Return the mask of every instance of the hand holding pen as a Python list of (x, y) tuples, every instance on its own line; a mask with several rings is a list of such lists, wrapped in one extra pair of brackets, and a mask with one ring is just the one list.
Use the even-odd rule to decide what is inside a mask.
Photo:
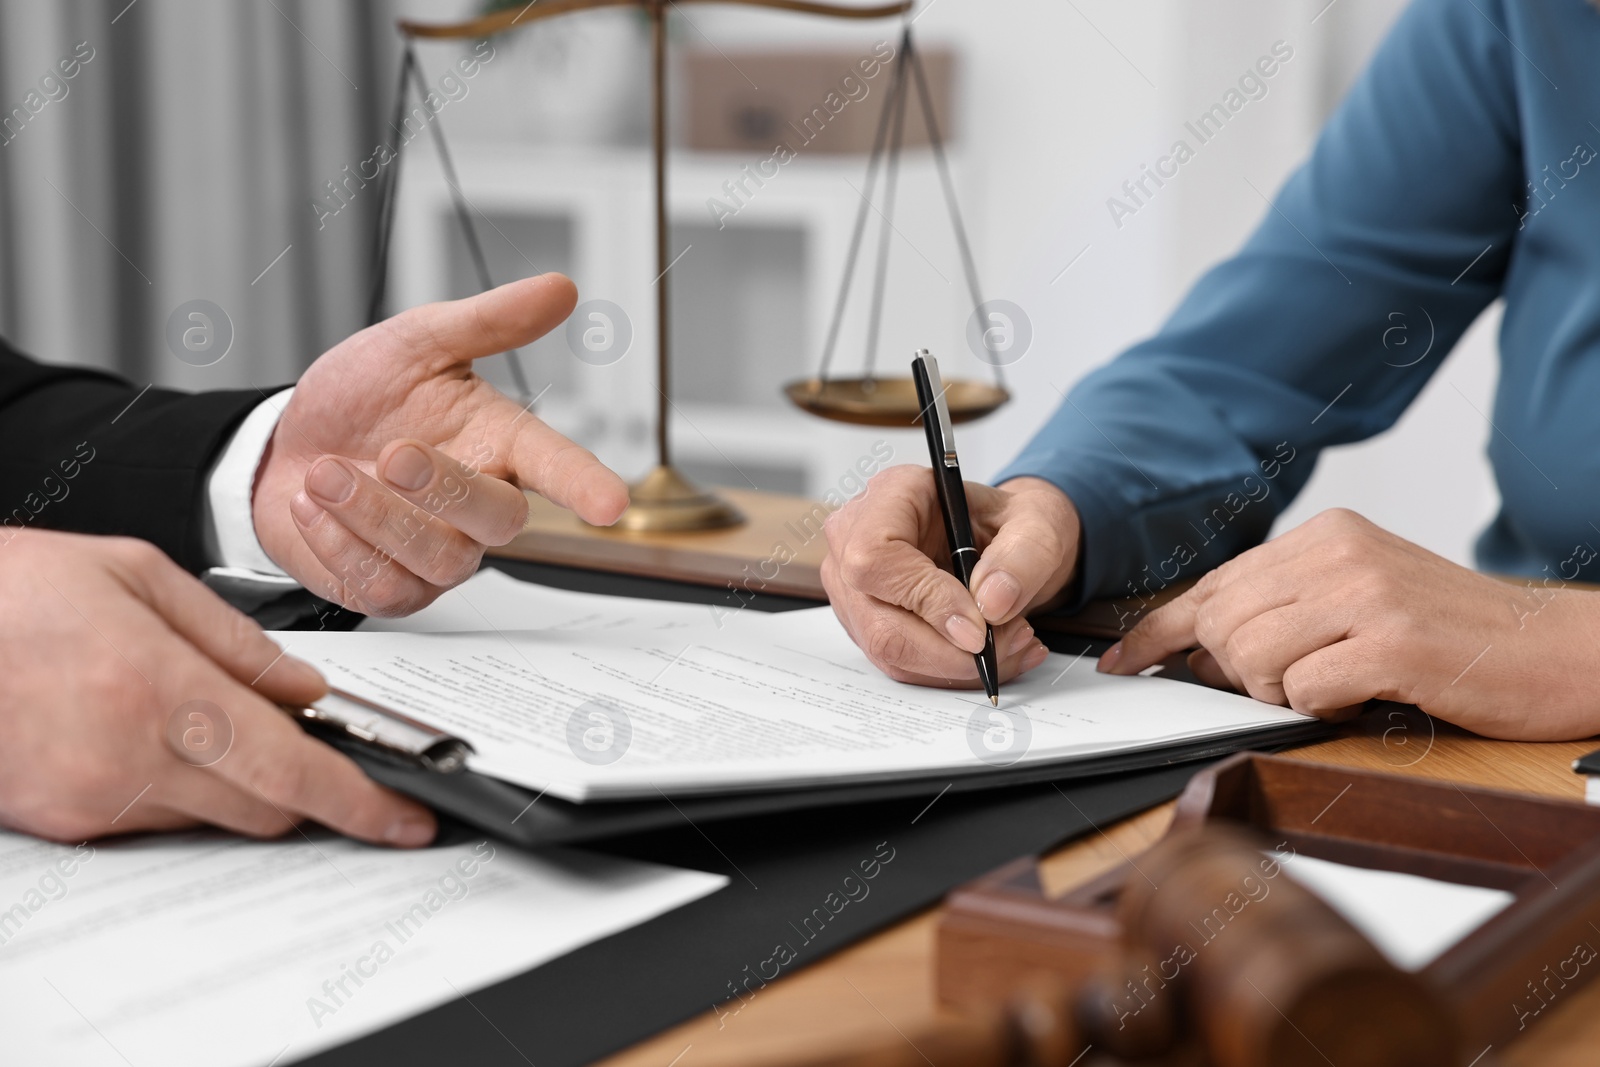
[(1017, 477), (993, 487), (977, 481), (964, 485), (975, 544), (982, 549), (968, 589), (950, 569), (950, 546), (934, 479), (925, 463), (904, 462), (877, 472), (866, 491), (857, 494), (829, 517), (825, 529), (829, 550), (820, 571), (833, 610), (846, 631), (874, 665), (895, 680), (918, 685), (969, 688), (979, 683), (973, 657), (986, 643), (986, 626), (991, 624), (1002, 683), (1045, 662), (1047, 652), (1026, 620), (1027, 614), (1058, 600), (1078, 557), (1079, 520), (1074, 506), (1059, 488), (1036, 477)]

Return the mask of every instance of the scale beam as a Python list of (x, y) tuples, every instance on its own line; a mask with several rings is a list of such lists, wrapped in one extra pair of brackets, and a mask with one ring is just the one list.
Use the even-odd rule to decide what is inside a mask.
[[(464, 22), (447, 24), (400, 20), (399, 29), (408, 36), (419, 38), (455, 38), (478, 39), (496, 35), (529, 23), (573, 12), (611, 7), (631, 7), (648, 8), (659, 5), (659, 0), (534, 0), (520, 9), (507, 9)], [(809, 15), (846, 19), (871, 20), (906, 14), (915, 6), (915, 0), (864, 7), (820, 2), (816, 0), (671, 0), (672, 5), (716, 3), (770, 9)]]

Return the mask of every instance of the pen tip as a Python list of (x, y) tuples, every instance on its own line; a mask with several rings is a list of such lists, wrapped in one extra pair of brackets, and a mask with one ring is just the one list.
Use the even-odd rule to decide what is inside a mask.
[(998, 694), (994, 695), (991, 695), (989, 699), (990, 699), (992, 706), (998, 707)]

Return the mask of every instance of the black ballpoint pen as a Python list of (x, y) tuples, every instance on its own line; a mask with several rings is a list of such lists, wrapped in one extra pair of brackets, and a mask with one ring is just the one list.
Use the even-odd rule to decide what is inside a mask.
[[(971, 577), (979, 556), (973, 540), (967, 501), (955, 446), (948, 406), (936, 360), (923, 348), (912, 361), (912, 372), (929, 447), (937, 492), (951, 555), (952, 570), (965, 586), (971, 588)], [(979, 676), (992, 705), (999, 706), (998, 663), (992, 626), (985, 623), (985, 648), (974, 656)]]

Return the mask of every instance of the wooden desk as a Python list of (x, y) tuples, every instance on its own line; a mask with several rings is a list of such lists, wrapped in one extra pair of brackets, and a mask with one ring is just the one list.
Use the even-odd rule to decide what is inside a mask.
[(507, 545), (491, 549), (490, 556), (677, 581), (729, 590), (728, 603), (734, 607), (754, 593), (825, 600), (819, 569), (827, 548), (821, 527), (829, 509), (819, 501), (788, 495), (718, 486), (717, 492), (744, 513), (748, 521), (736, 527), (711, 531), (667, 533), (588, 527), (571, 513), (532, 493), (527, 494), (530, 509), (522, 533)]
[[(799, 1052), (904, 1041), (938, 1011), (932, 992), (932, 959), (937, 908), (902, 922), (817, 964), (768, 984), (742, 1006), (725, 1005), (726, 1015), (709, 1012), (602, 1062), (609, 1067), (751, 1067), (793, 1059)], [(822, 600), (819, 568), (827, 546), (819, 531), (826, 508), (804, 498), (725, 489), (724, 493), (751, 519), (745, 526), (710, 533), (644, 535), (583, 527), (573, 516), (532, 495), (528, 522), (521, 537), (494, 554), (519, 559), (733, 588), (741, 599), (753, 592)], [(1348, 726), (1337, 739), (1289, 753), (1303, 759), (1582, 800), (1583, 780), (1569, 770), (1572, 759), (1596, 747), (1596, 741), (1537, 745), (1489, 741), (1431, 722), (1419, 713), (1379, 710)], [(1529, 1036), (1508, 1050), (1497, 1049), (1473, 1066), (1575, 1067), (1600, 1062), (1600, 983), (1550, 1008)], [(1113, 866), (1161, 837), (1171, 818), (1169, 803), (1055, 851), (1041, 868), (1047, 889), (1062, 891)], [(1188, 582), (1173, 585), (1147, 603), (1131, 600), (1098, 602), (1071, 619), (1035, 619), (1038, 628), (1113, 640), (1154, 607), (1187, 588)]]
[[(738, 1012), (719, 1019), (712, 1011), (602, 1062), (608, 1067), (750, 1067), (792, 1059), (800, 1052), (905, 1041), (938, 1010), (932, 994), (932, 956), (938, 908), (929, 910), (759, 991)], [(1416, 713), (1380, 709), (1347, 726), (1339, 737), (1286, 754), (1320, 762), (1581, 800), (1584, 780), (1570, 771), (1571, 760), (1595, 747), (1595, 742), (1524, 744), (1486, 740), (1431, 721)], [(1529, 1035), (1507, 1049), (1494, 1049), (1474, 1067), (1586, 1067), (1600, 1060), (1600, 984), (1595, 984), (1550, 1007)], [(1172, 804), (1166, 804), (1052, 852), (1042, 869), (1047, 889), (1063, 890), (1109, 868), (1158, 839), (1170, 821)]]

